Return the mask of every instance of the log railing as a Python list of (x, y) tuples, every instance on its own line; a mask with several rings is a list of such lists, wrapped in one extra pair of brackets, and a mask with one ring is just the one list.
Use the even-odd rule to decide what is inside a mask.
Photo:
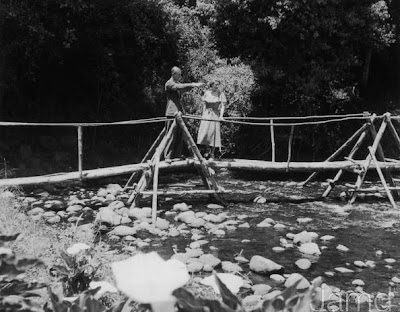
[[(214, 161), (209, 162), (210, 167), (252, 170), (263, 170), (267, 172), (293, 171), (314, 172), (304, 183), (304, 185), (316, 177), (317, 172), (333, 170), (339, 170), (336, 177), (331, 181), (336, 182), (344, 170), (356, 172), (364, 165), (359, 160), (351, 161), (355, 153), (363, 142), (367, 130), (373, 132), (375, 122), (380, 121), (387, 123), (387, 127), (394, 138), (395, 145), (400, 148), (400, 138), (391, 120), (400, 121), (400, 116), (391, 116), (387, 114), (378, 116), (365, 113), (359, 114), (291, 117), (227, 117), (223, 120), (217, 120), (221, 122), (260, 126), (268, 126), (271, 133), (271, 142), (272, 150), (271, 161), (258, 161), (241, 159)], [(147, 168), (148, 155), (144, 157), (141, 163), (115, 167), (87, 170), (83, 170), (84, 157), (83, 152), (83, 142), (84, 128), (92, 127), (116, 126), (166, 122), (166, 116), (153, 118), (107, 123), (34, 123), (0, 122), (0, 126), (15, 127), (26, 126), (77, 127), (78, 165), (78, 172), (59, 173), (50, 175), (31, 177), (25, 177), (0, 180), (0, 185), (26, 185), (31, 184), (54, 183), (70, 180), (81, 179), (92, 179), (135, 172), (141, 172)], [(291, 157), (291, 147), (294, 136), (295, 127), (302, 126), (309, 126), (330, 123), (343, 122), (345, 121), (361, 121), (365, 122), (340, 148), (323, 162), (292, 162)], [(276, 151), (274, 129), (278, 127), (291, 127), (290, 137), (288, 141), (288, 157), (286, 162), (277, 162), (275, 156)], [(387, 171), (400, 169), (399, 162), (388, 161), (383, 157), (380, 139), (377, 145), (377, 161), (370, 164), (370, 169), (379, 166), (386, 177)], [(199, 166), (198, 161), (185, 160), (166, 165), (163, 161), (159, 161), (159, 169), (172, 168), (181, 168), (188, 165)], [(352, 146), (355, 141), (357, 142), (345, 161), (337, 161), (338, 156), (346, 149)], [(149, 151), (150, 155), (165, 137), (164, 129)], [(198, 116), (184, 115), (182, 119), (204, 119)]]

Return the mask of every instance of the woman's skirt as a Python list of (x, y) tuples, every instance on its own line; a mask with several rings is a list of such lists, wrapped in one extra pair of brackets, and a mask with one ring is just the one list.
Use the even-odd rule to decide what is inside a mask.
[[(197, 139), (197, 144), (199, 144), (216, 147), (221, 147), (221, 139), (220, 122), (216, 121), (202, 120), (199, 129)], [(217, 114), (212, 108), (207, 108), (204, 112), (202, 117), (206, 119), (219, 119)]]

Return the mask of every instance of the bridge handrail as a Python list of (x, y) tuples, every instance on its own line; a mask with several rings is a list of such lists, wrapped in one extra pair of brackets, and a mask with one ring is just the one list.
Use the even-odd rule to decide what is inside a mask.
[[(274, 117), (270, 117), (266, 120), (270, 120), (267, 122), (260, 122), (246, 121), (234, 120), (225, 118), (221, 120), (222, 119), (210, 119), (204, 118), (194, 115), (184, 115), (183, 118), (190, 119), (200, 120), (217, 121), (235, 124), (249, 125), (264, 126), (295, 126), (312, 125), (316, 125), (329, 123), (345, 121), (350, 120), (367, 120), (371, 118), (371, 116), (361, 115), (363, 116), (354, 116), (337, 118), (333, 119), (314, 121), (297, 122), (293, 122), (277, 123), (273, 121), (277, 119)], [(375, 117), (375, 119), (380, 119), (384, 117), (384, 115), (380, 115)]]
[(124, 121), (112, 122), (105, 122), (83, 123), (58, 123), (30, 122), (14, 122), (0, 121), (0, 126), (50, 126), (73, 127), (86, 127), (105, 126), (128, 125), (143, 124), (150, 123), (165, 122), (167, 119), (167, 117), (155, 117), (153, 118), (141, 119)]
[[(219, 119), (208, 119), (201, 116), (188, 114), (182, 116), (183, 118), (200, 120), (217, 121), (228, 123), (263, 126), (272, 126), (272, 122), (274, 126), (291, 126), (314, 125), (351, 120), (368, 120), (371, 116), (364, 113), (355, 113), (357, 114), (334, 115), (297, 116), (289, 117), (240, 117), (228, 116), (221, 120)], [(161, 117), (157, 117), (133, 120), (110, 122), (101, 122), (83, 123), (79, 122), (65, 123), (63, 122), (59, 123), (49, 122), (51, 123), (41, 122), (24, 122), (4, 121), (0, 121), (0, 126), (46, 126), (69, 127), (89, 127), (106, 126), (129, 125), (164, 122), (169, 118), (161, 115)], [(308, 120), (311, 119), (327, 119), (325, 120), (310, 121), (298, 122), (286, 122), (276, 123), (277, 120)], [(375, 115), (375, 119), (382, 119), (385, 115)], [(392, 119), (400, 120), (400, 116), (391, 116)], [(258, 121), (269, 121), (267, 122), (256, 122)]]
[(360, 117), (365, 116), (365, 113), (355, 113), (353, 114), (345, 114), (325, 115), (320, 115), (300, 116), (293, 116), (287, 117), (283, 116), (269, 117), (244, 117), (240, 116), (236, 117), (225, 117), (225, 119), (250, 120), (272, 120), (270, 119), (279, 120), (297, 120), (318, 119), (333, 118), (354, 117)]

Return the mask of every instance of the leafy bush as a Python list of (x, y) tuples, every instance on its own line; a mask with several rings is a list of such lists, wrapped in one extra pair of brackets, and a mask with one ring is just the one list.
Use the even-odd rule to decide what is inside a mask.
[(214, 42), (212, 39), (210, 27), (206, 24), (213, 12), (210, 8), (210, 5), (204, 5), (196, 7), (179, 6), (168, 0), (163, 0), (161, 3), (164, 11), (169, 16), (170, 20), (168, 28), (175, 35), (178, 54), (177, 63), (183, 70), (184, 78), (190, 80), (196, 80), (200, 79), (209, 73), (215, 68), (215, 64), (218, 59), (217, 52)]
[[(322, 279), (318, 277), (307, 290), (299, 294), (296, 289), (301, 280), (298, 281), (286, 289), (280, 294), (271, 299), (265, 300), (259, 308), (252, 310), (252, 312), (309, 312), (313, 311), (312, 307), (317, 307), (320, 300), (316, 295), (317, 287), (321, 285)], [(221, 294), (222, 301), (198, 298), (184, 288), (180, 288), (174, 291), (174, 296), (176, 296), (178, 300), (177, 304), (179, 312), (203, 311), (206, 309), (211, 312), (227, 312), (242, 311), (244, 310), (238, 298), (230, 292), (230, 291), (219, 278), (215, 275), (216, 282)]]
[(0, 311), (30, 311), (34, 312), (41, 311), (39, 303), (32, 298), (39, 296), (32, 291), (45, 287), (45, 284), (36, 282), (26, 282), (24, 273), (28, 268), (39, 266), (43, 264), (40, 260), (33, 258), (17, 258), (11, 249), (4, 247), (5, 243), (14, 241), (18, 238), (19, 234), (13, 235), (0, 235)]
[[(70, 301), (65, 299), (61, 296), (54, 293), (49, 288), (49, 294), (50, 294), (52, 309), (49, 304), (46, 304), (45, 311), (52, 312), (67, 312), (71, 311), (78, 312), (102, 312), (107, 310), (99, 301), (99, 300), (94, 298), (95, 294), (99, 291), (99, 288), (87, 290), (79, 294), (77, 297)], [(116, 309), (112, 312), (120, 311)]]
[(73, 296), (79, 293), (88, 289), (90, 283), (93, 279), (96, 273), (100, 266), (93, 263), (91, 253), (87, 248), (71, 255), (62, 251), (61, 253), (62, 263), (61, 265), (53, 265), (50, 271), (53, 275), (57, 277), (62, 283), (64, 294), (66, 296)]
[[(229, 61), (225, 60), (220, 60), (218, 66), (211, 72), (203, 77), (202, 81), (209, 83), (215, 80), (221, 82), (221, 87), (227, 98), (227, 103), (225, 109), (224, 117), (242, 117), (249, 116), (253, 109), (251, 100), (251, 96), (255, 83), (255, 79), (250, 67), (243, 64), (238, 60)], [(232, 123), (226, 122), (222, 124), (221, 130), (223, 147), (220, 154), (235, 155), (238, 151), (241, 127)], [(202, 114), (203, 106), (201, 99), (201, 93), (197, 90), (192, 90), (189, 95), (184, 97), (184, 105), (187, 109), (187, 113), (199, 116)], [(187, 120), (189, 126), (194, 137), (196, 137), (199, 125), (199, 121)]]
[[(113, 271), (118, 284), (129, 297), (106, 308), (99, 299), (104, 293), (115, 287), (102, 285), (92, 289), (82, 291), (82, 285), (89, 286), (81, 275), (89, 262), (82, 260), (87, 252), (78, 252), (78, 259), (63, 252), (62, 256), (65, 262), (65, 267), (53, 266), (53, 269), (58, 271), (64, 279), (69, 277), (74, 281), (75, 285), (69, 285), (69, 293), (74, 292), (75, 298), (65, 298), (55, 293), (48, 287), (50, 302), (46, 303), (43, 308), (32, 298), (38, 295), (31, 291), (48, 286), (42, 283), (32, 282), (25, 282), (23, 273), (29, 268), (44, 264), (40, 260), (29, 258), (17, 258), (11, 250), (4, 247), (5, 243), (15, 241), (19, 235), (0, 235), (0, 311), (55, 312), (100, 312), (104, 311), (115, 312), (140, 311), (148, 308), (154, 312), (167, 312), (175, 310), (174, 300), (170, 296), (169, 291), (176, 299), (176, 307), (179, 312), (207, 311), (212, 312), (223, 312), (244, 311), (240, 301), (215, 274), (215, 278), (222, 300), (199, 298), (183, 287), (173, 290), (179, 285), (183, 285), (188, 277), (185, 265), (176, 260), (164, 261), (155, 253), (135, 256), (127, 260), (113, 263)], [(318, 304), (317, 287), (322, 283), (319, 277), (305, 292), (299, 293), (296, 290), (299, 281), (273, 298), (264, 302), (256, 311), (265, 312), (310, 312), (312, 307)], [(165, 292), (166, 302), (158, 302), (159, 297), (151, 295), (154, 285), (157, 285), (158, 292)], [(152, 305), (150, 309), (147, 304), (140, 307), (133, 303), (133, 298)], [(175, 276), (179, 275), (178, 282), (160, 277), (160, 273), (166, 276)], [(160, 280), (148, 276), (151, 269), (159, 276)], [(136, 278), (135, 283), (129, 283), (130, 278)], [(134, 277), (128, 274), (133, 271), (137, 272)], [(146, 274), (139, 274), (143, 269)], [(135, 263), (134, 267), (128, 265)], [(169, 286), (164, 288), (166, 282)]]

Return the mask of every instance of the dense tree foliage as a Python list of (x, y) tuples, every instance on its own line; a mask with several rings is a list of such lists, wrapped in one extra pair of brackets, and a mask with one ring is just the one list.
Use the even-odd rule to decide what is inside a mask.
[[(5, 0), (0, 2), (0, 110), (2, 120), (35, 121), (107, 121), (163, 115), (165, 104), (163, 88), (173, 64), (183, 68), (184, 80), (201, 80), (207, 82), (216, 79), (223, 81), (228, 100), (227, 115), (286, 116), (355, 112), (369, 110), (379, 112), (396, 109), (396, 101), (400, 100), (400, 3), (393, 0), (278, 0), (118, 0), (69, 0), (15, 1)], [(264, 137), (269, 136), (267, 128), (247, 128), (226, 125), (224, 131), (224, 145), (227, 153), (259, 155), (263, 157), (269, 142)], [(335, 138), (348, 136), (354, 128), (341, 126), (336, 128), (296, 129), (296, 134), (304, 139), (303, 151), (312, 147), (315, 153), (326, 152), (335, 147)], [(202, 90), (195, 90), (183, 98), (191, 113), (199, 114), (201, 109), (200, 96)], [(197, 122), (191, 122), (191, 130), (195, 133)]]
[[(367, 99), (371, 98), (372, 93), (383, 88), (387, 91), (393, 91), (394, 72), (389, 70), (392, 62), (386, 59), (386, 64), (382, 64), (382, 58), (394, 56), (389, 49), (394, 42), (394, 28), (385, 1), (358, 1), (354, 0), (340, 1), (335, 0), (299, 1), (250, 0), (246, 1), (222, 0), (216, 6), (217, 12), (215, 32), (221, 53), (227, 57), (238, 56), (251, 63), (259, 79), (260, 93), (263, 99), (258, 101), (264, 110), (279, 114), (290, 111), (295, 115), (338, 113), (367, 107), (353, 105), (358, 92)], [(379, 64), (385, 67), (380, 69), (370, 68)], [(374, 70), (375, 78), (369, 73)]]
[[(46, 0), (44, 1), (3, 1), (1, 9), (5, 17), (2, 21), (2, 47), (1, 54), (4, 61), (2, 80), (3, 85), (2, 110), (4, 117), (26, 120), (34, 118), (41, 120), (81, 121), (118, 119), (127, 114), (132, 118), (137, 115), (155, 113), (151, 110), (159, 104), (162, 91), (163, 76), (177, 59), (176, 33), (167, 27), (169, 18), (157, 1), (115, 1), (98, 0), (66, 1)], [(16, 106), (22, 109), (9, 109)]]
[[(257, 88), (253, 95), (253, 114), (264, 116), (281, 116), (335, 114), (369, 110), (380, 112), (395, 108), (393, 102), (396, 97), (399, 75), (393, 69), (393, 64), (400, 61), (400, 57), (396, 54), (395, 41), (396, 25), (389, 12), (395, 1), (317, 0), (284, 0), (280, 1), (272, 0), (221, 0), (216, 3), (216, 16), (214, 26), (214, 32), (220, 53), (226, 57), (240, 57), (251, 66), (257, 80)], [(353, 129), (339, 127), (334, 131), (328, 127), (318, 128), (319, 139), (315, 140), (314, 129), (303, 129), (297, 130), (312, 142), (311, 148), (316, 152), (334, 147), (335, 136), (341, 137)], [(254, 131), (249, 130), (254, 139)], [(267, 134), (264, 130), (260, 138)], [(306, 149), (311, 146), (305, 144)]]

